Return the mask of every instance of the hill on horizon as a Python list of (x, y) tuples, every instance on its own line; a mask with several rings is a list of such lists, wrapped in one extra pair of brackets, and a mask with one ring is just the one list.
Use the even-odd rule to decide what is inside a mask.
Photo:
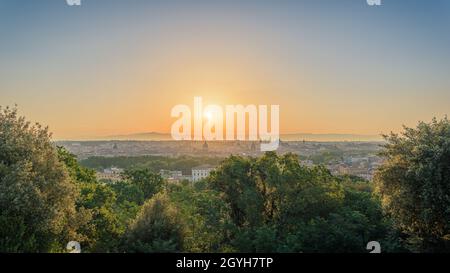
[[(281, 134), (280, 138), (284, 141), (307, 141), (328, 142), (351, 141), (383, 141), (381, 135), (373, 135), (351, 134), (323, 134), (301, 133), (293, 133), (291, 134)], [(97, 137), (81, 139), (76, 140), (89, 140), (93, 141), (110, 140), (120, 140), (124, 141), (126, 140), (133, 141), (131, 140), (146, 141), (168, 141), (173, 140), (169, 133), (149, 132), (144, 132), (140, 133), (129, 134), (119, 135), (114, 135), (102, 137)]]

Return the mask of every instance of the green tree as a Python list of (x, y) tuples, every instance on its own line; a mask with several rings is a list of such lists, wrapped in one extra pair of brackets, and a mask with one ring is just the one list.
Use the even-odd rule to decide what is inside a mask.
[(65, 163), (69, 172), (79, 189), (80, 194), (77, 200), (77, 210), (89, 213), (91, 217), (89, 221), (84, 225), (80, 227), (80, 232), (85, 235), (86, 240), (83, 243), (83, 250), (91, 252), (113, 252), (117, 251), (121, 237), (125, 231), (128, 219), (134, 214), (123, 217), (122, 213), (125, 209), (117, 199), (116, 193), (110, 185), (97, 181), (94, 170), (80, 166), (75, 156), (60, 146), (58, 152), (60, 160)]
[(65, 166), (59, 159), (56, 151), (50, 141), (51, 136), (47, 129), (38, 124), (33, 125), (26, 121), (24, 117), (19, 117), (16, 109), (0, 109), (0, 252), (43, 252), (62, 251), (69, 240), (83, 240), (77, 232), (78, 226), (85, 221), (84, 216), (77, 213), (75, 203), (78, 196), (78, 191)]
[(230, 241), (230, 228), (232, 225), (229, 215), (229, 207), (220, 196), (218, 192), (208, 189), (202, 180), (193, 186), (190, 184), (171, 184), (168, 188), (168, 195), (170, 199), (179, 212), (183, 220), (185, 233), (183, 244), (183, 251), (199, 253), (200, 252), (229, 252), (233, 251)]
[(90, 211), (92, 215), (92, 219), (88, 224), (90, 229), (86, 230), (88, 239), (87, 244), (87, 249), (91, 252), (116, 252), (119, 245), (120, 239), (126, 228), (125, 223), (121, 223), (119, 219), (119, 214), (116, 208), (116, 197), (115, 193), (108, 185), (97, 183), (83, 183), (80, 185), (81, 195), (78, 201), (79, 206)]
[(375, 240), (386, 242), (390, 229), (389, 223), (384, 220), (379, 199), (372, 195), (372, 190), (368, 182), (353, 181), (333, 176), (328, 170), (321, 166), (310, 168), (301, 165), (297, 156), (292, 154), (279, 156), (275, 153), (267, 153), (258, 159), (233, 156), (225, 160), (208, 179), (208, 187), (217, 192), (229, 206), (230, 218), (233, 224), (229, 228), (232, 249), (243, 252), (364, 252), (367, 242)]
[(439, 121), (435, 119), (430, 123), (420, 122), (416, 128), (404, 128), (402, 135), (392, 134), (385, 136), (386, 143), (381, 154), (385, 160), (384, 164), (378, 170), (375, 177), (375, 182), (377, 190), (382, 197), (384, 208), (394, 219), (396, 224), (401, 231), (408, 235), (412, 250), (432, 252), (449, 251), (450, 245), (450, 124), (447, 118)]
[(131, 182), (137, 186), (142, 191), (144, 195), (144, 199), (148, 199), (160, 191), (163, 187), (164, 183), (164, 179), (160, 175), (155, 173), (148, 169), (136, 168), (131, 168), (133, 169), (128, 169), (124, 172), (123, 177)]
[(144, 194), (142, 190), (135, 184), (129, 181), (119, 181), (112, 184), (111, 185), (112, 189), (115, 191), (117, 198), (117, 202), (120, 203), (128, 202), (132, 202), (136, 204), (141, 205), (144, 203)]
[(144, 195), (142, 191), (134, 184), (128, 181), (119, 181), (109, 185), (115, 193), (116, 197), (114, 208), (116, 214), (121, 225), (125, 228), (129, 226), (131, 222), (135, 219), (140, 207), (144, 202)]
[(175, 252), (183, 250), (184, 230), (184, 225), (180, 213), (170, 200), (167, 195), (163, 193), (159, 193), (146, 202), (141, 209), (137, 217), (130, 226), (127, 232), (123, 246), (125, 251), (130, 252), (148, 253), (149, 252)]

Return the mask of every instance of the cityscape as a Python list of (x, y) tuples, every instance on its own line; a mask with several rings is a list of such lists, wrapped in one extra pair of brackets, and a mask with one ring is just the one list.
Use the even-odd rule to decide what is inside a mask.
[[(224, 158), (230, 155), (236, 155), (258, 157), (264, 153), (259, 150), (259, 142), (242, 141), (120, 141), (60, 141), (55, 144), (62, 146), (82, 160), (92, 157), (132, 157), (149, 155), (153, 156), (176, 157), (182, 156)], [(382, 158), (377, 155), (381, 148), (382, 142), (327, 142), (293, 141), (281, 141), (277, 152), (281, 154), (292, 153), (298, 155), (302, 164), (306, 166), (323, 165), (334, 175), (352, 175), (371, 181), (376, 170), (382, 163)], [(160, 170), (164, 177), (173, 181), (187, 180), (192, 181), (199, 181), (192, 173), (183, 173), (179, 170)], [(107, 177), (116, 166), (109, 166), (103, 170), (98, 170), (100, 177)], [(209, 174), (211, 166), (201, 168)], [(120, 175), (116, 170), (115, 180), (119, 179)]]

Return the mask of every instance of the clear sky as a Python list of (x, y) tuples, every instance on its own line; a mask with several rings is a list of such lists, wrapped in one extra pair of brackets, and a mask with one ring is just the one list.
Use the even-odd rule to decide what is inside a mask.
[(450, 0), (384, 0), (381, 7), (369, 7), (364, 0), (275, 0), (271, 1), (257, 0), (197, 0), (83, 0), (80, 7), (68, 7), (65, 0), (0, 0), (0, 106), (18, 104), (20, 112), (29, 119), (48, 125), (58, 140), (152, 131), (169, 132), (174, 119), (170, 117), (170, 109), (177, 104), (192, 105), (194, 96), (202, 96), (206, 104), (280, 104), (281, 133), (339, 133), (376, 134), (399, 130), (403, 124), (413, 126), (420, 120), (442, 117), (450, 112)]

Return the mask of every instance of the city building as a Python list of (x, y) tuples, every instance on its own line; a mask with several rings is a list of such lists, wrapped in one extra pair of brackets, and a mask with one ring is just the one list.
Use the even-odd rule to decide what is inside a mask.
[(166, 170), (162, 169), (160, 171), (161, 178), (162, 177), (166, 179), (170, 179), (177, 180), (181, 178), (183, 176), (182, 171), (174, 170), (175, 171), (170, 170)]
[(161, 169), (160, 172), (161, 177), (165, 179), (169, 182), (179, 182), (183, 180), (183, 176), (182, 171), (174, 170), (175, 171)]
[(97, 172), (96, 175), (97, 180), (108, 180), (114, 182), (119, 181), (123, 178), (121, 176), (124, 170), (119, 168), (113, 167), (110, 168), (105, 169), (101, 172)]
[(209, 165), (202, 165), (192, 169), (192, 181), (195, 182), (196, 182), (208, 177), (211, 171), (215, 168)]

